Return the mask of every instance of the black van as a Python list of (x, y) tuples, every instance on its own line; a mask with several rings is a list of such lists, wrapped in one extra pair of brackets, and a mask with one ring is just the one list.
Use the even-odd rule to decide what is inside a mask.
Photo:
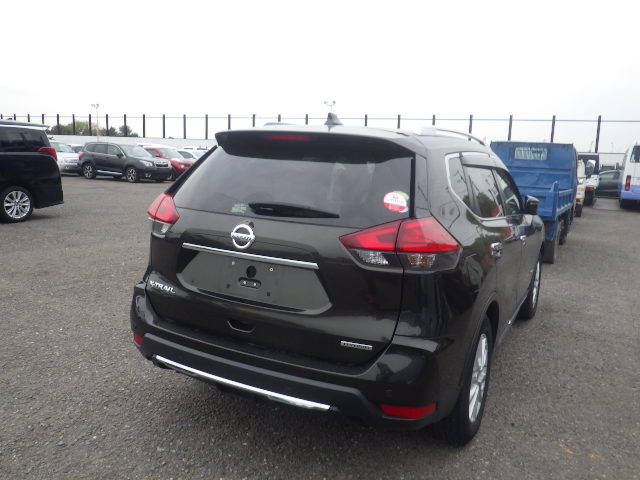
[(239, 390), (287, 404), (324, 412), (331, 411), (371, 424), (415, 429), (436, 422), (444, 438), (459, 444), (469, 441), (479, 429), (489, 380), (492, 352), (517, 316), (531, 319), (537, 308), (544, 232), (534, 197), (523, 198), (501, 160), (479, 140), (432, 129), (420, 135), (399, 131), (344, 127), (332, 116), (326, 126), (277, 126), (217, 133), (218, 148), (208, 153), (153, 202), (148, 212), (152, 222), (150, 260), (141, 282), (134, 289), (131, 310), (132, 338), (143, 355), (160, 367), (173, 369), (232, 391)]
[(56, 152), (51, 146), (45, 131), (47, 127), (43, 125), (19, 122), (8, 120), (0, 120), (0, 221), (12, 223), (26, 221), (31, 215), (34, 208), (43, 208), (63, 203), (63, 193)]

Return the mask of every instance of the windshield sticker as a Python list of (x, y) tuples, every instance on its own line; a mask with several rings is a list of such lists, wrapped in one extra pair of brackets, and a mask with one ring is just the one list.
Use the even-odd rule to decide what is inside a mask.
[(397, 213), (404, 213), (408, 211), (408, 204), (409, 196), (405, 192), (399, 191), (388, 192), (384, 197), (383, 200), (384, 205), (389, 211)]
[(245, 214), (249, 205), (242, 203), (237, 203), (235, 204), (234, 204), (231, 210), (231, 213), (241, 214)]

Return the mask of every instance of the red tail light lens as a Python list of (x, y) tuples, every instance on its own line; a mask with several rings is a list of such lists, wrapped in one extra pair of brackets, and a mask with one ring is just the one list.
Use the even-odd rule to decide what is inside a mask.
[(142, 345), (143, 339), (143, 338), (134, 332), (132, 332), (133, 338), (134, 343), (135, 343), (138, 345)]
[(148, 209), (147, 212), (150, 218), (157, 221), (173, 225), (180, 219), (179, 215), (174, 202), (172, 194), (162, 193), (154, 200)]
[(394, 251), (398, 234), (398, 230), (402, 221), (396, 221), (376, 226), (357, 232), (340, 237), (340, 241), (348, 248), (353, 249), (359, 249), (385, 251)]
[(436, 408), (436, 403), (432, 403), (424, 406), (414, 407), (380, 404), (379, 406), (385, 415), (402, 418), (413, 419), (417, 419), (425, 417), (435, 412)]
[(458, 243), (434, 217), (427, 218), (400, 220), (367, 229), (340, 237), (340, 241), (349, 249), (356, 259), (368, 265), (379, 266), (404, 267), (412, 270), (433, 271), (447, 270), (456, 267), (462, 249)]
[(288, 141), (300, 141), (304, 142), (309, 141), (309, 136), (305, 135), (283, 134), (265, 134), (264, 137), (269, 140)]
[(626, 177), (625, 184), (625, 191), (629, 191), (631, 186), (631, 175), (627, 175)]
[(41, 147), (37, 150), (40, 152), (48, 154), (52, 156), (56, 161), (58, 160), (57, 155), (55, 148), (51, 147)]
[(408, 220), (403, 221), (397, 238), (396, 251), (401, 252), (436, 253), (456, 251), (461, 248), (456, 240), (439, 224), (434, 217)]

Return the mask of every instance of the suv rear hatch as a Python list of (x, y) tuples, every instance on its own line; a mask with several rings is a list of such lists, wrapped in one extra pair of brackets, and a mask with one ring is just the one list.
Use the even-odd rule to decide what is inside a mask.
[(155, 233), (152, 239), (151, 266), (147, 288), (148, 298), (161, 319), (202, 334), (199, 340), (214, 341), (216, 337), (238, 338), (246, 348), (267, 349), (348, 364), (367, 362), (384, 350), (394, 334), (400, 307), (403, 270), (399, 262), (383, 266), (364, 265), (339, 241), (341, 236), (409, 217), (413, 153), (387, 139), (327, 133), (304, 133), (269, 131), (237, 132), (218, 134), (219, 148), (195, 169), (175, 193), (174, 200), (179, 219), (167, 233)]

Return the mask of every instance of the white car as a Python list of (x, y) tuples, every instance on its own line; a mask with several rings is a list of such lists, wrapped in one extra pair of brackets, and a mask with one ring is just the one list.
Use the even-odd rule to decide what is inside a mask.
[(60, 173), (80, 173), (79, 156), (72, 148), (70, 145), (57, 141), (51, 139), (50, 143), (57, 153), (57, 160)]
[(191, 150), (177, 149), (178, 153), (180, 153), (184, 158), (189, 159), (195, 161), (202, 156), (203, 152), (196, 150)]

